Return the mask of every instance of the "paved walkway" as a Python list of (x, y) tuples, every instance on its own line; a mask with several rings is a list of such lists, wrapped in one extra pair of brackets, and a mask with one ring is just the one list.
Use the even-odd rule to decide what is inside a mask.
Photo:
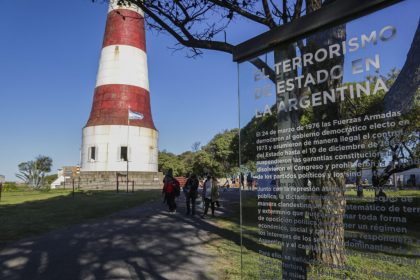
[[(0, 279), (5, 280), (25, 279), (38, 280), (116, 279), (217, 279), (217, 276), (209, 264), (214, 257), (203, 249), (203, 245), (215, 238), (223, 238), (223, 231), (215, 227), (210, 219), (201, 219), (198, 215), (194, 217), (185, 215), (185, 205), (182, 193), (178, 202), (178, 213), (172, 214), (168, 213), (164, 204), (160, 202), (151, 203), (116, 213), (108, 217), (50, 232), (35, 238), (25, 239), (10, 245), (0, 252)], [(238, 198), (237, 190), (231, 190), (224, 193), (225, 200), (222, 205), (228, 205), (230, 201)], [(220, 216), (223, 207), (216, 212)]]

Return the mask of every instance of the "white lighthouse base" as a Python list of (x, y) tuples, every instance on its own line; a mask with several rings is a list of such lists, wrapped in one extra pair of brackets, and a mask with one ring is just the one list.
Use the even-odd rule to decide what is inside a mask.
[(83, 133), (81, 157), (81, 171), (85, 172), (98, 171), (127, 171), (127, 162), (121, 158), (121, 147), (128, 147), (128, 167), (130, 172), (158, 172), (158, 133), (156, 130), (142, 127), (121, 125), (100, 125), (98, 126), (91, 126), (83, 128)]

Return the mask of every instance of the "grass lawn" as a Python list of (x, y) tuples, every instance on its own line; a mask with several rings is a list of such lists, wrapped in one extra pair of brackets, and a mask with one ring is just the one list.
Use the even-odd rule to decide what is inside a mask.
[(150, 190), (138, 191), (134, 193), (120, 193), (118, 194), (113, 191), (76, 191), (73, 199), (71, 190), (62, 190), (36, 191), (24, 189), (15, 191), (3, 192), (0, 204), (0, 249), (8, 243), (15, 241), (19, 239), (43, 233), (55, 229), (75, 224), (91, 219), (105, 216), (117, 211), (133, 207), (143, 203), (160, 199), (161, 190)]
[[(219, 218), (215, 220), (217, 226), (226, 230), (232, 234), (230, 238), (213, 239), (206, 247), (209, 251), (218, 256), (214, 261), (213, 266), (219, 276), (219, 279), (227, 280), (228, 279), (241, 279), (241, 257), (240, 234), (240, 226), (239, 213), (227, 218)], [(276, 260), (263, 256), (258, 253), (258, 244), (255, 236), (257, 232), (257, 228), (249, 223), (257, 218), (256, 204), (256, 197), (249, 197), (244, 201), (243, 214), (244, 219), (243, 236), (243, 242), (249, 246), (242, 246), (242, 279), (260, 279), (259, 274), (260, 261), (271, 262)], [(239, 209), (239, 204), (235, 208)], [(248, 195), (245, 191), (244, 196)]]
[[(347, 249), (347, 269), (332, 269), (317, 267), (312, 267), (311, 271), (308, 275), (309, 279), (320, 279), (324, 280), (343, 279), (373, 280), (388, 279), (420, 279), (420, 267), (418, 258), (408, 257), (358, 250), (351, 250)], [(256, 225), (257, 211), (257, 198), (249, 196), (244, 199), (243, 210), (243, 221), (244, 225), (243, 229), (242, 268), (242, 279), (279, 279), (281, 272), (281, 262), (277, 259), (264, 256), (257, 251), (263, 247), (273, 249), (276, 247), (258, 243), (258, 229)], [(215, 262), (214, 267), (222, 279), (241, 279), (241, 248), (239, 244), (240, 236), (239, 214), (227, 219), (219, 219), (215, 220), (218, 226), (231, 232), (233, 238), (216, 239), (207, 245), (207, 249), (218, 256)], [(399, 191), (392, 194), (387, 191), (387, 196), (407, 196), (414, 197), (418, 206), (420, 203), (420, 191)], [(411, 226), (409, 226), (412, 237), (418, 238), (418, 215), (415, 217), (410, 217)], [(411, 247), (418, 248), (418, 244), (412, 244)], [(261, 270), (261, 267), (267, 268), (271, 271)], [(404, 260), (412, 261), (412, 264), (406, 263)], [(281, 252), (281, 248), (276, 248), (278, 252)], [(276, 275), (270, 275), (274, 270)], [(347, 195), (353, 196), (353, 192)], [(369, 197), (371, 193), (365, 193)]]

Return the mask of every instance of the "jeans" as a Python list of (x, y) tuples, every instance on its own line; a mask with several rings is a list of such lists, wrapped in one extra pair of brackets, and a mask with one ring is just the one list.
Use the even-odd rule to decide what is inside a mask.
[(170, 194), (166, 194), (166, 201), (169, 208), (169, 211), (172, 212), (176, 210), (177, 206), (175, 200), (175, 194), (173, 193), (168, 193)]
[(190, 214), (191, 204), (192, 206), (192, 215), (195, 215), (196, 198), (196, 197), (197, 196), (186, 193), (186, 200), (187, 214)]
[(214, 202), (209, 198), (204, 198), (205, 204), (204, 216), (205, 215), (207, 215), (208, 211), (209, 205), (211, 206), (212, 216), (214, 216), (215, 208), (215, 202)]

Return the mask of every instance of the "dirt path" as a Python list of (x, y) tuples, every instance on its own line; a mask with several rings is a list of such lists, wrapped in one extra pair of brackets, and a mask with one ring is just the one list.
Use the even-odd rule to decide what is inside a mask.
[[(108, 217), (50, 232), (35, 238), (25, 239), (8, 246), (0, 252), (0, 279), (29, 279), (33, 280), (66, 279), (76, 280), (107, 279), (217, 279), (217, 275), (213, 272), (210, 263), (214, 257), (203, 249), (203, 245), (215, 238), (223, 238), (219, 231), (210, 220), (185, 215), (184, 201), (181, 196), (178, 202), (179, 207), (177, 214), (171, 214), (166, 211), (166, 206), (159, 202), (151, 203), (116, 213)], [(223, 208), (218, 210), (217, 215), (222, 214)]]

